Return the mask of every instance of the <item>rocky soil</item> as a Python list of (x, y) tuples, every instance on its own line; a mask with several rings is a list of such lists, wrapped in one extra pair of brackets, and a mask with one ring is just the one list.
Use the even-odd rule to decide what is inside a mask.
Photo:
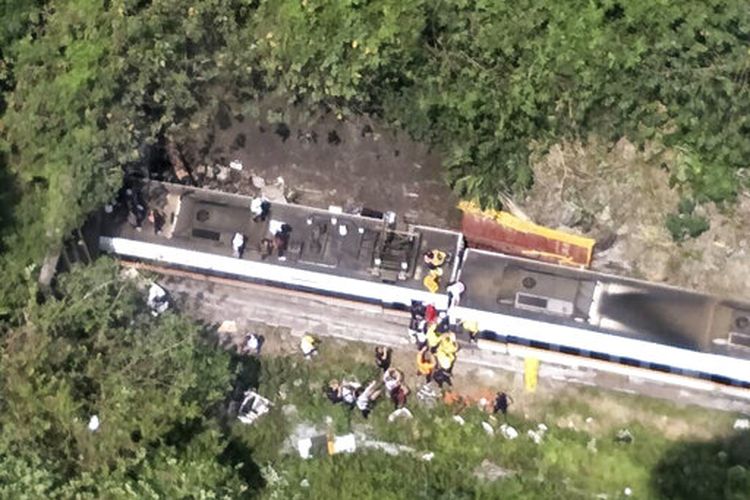
[(696, 208), (696, 214), (704, 215), (710, 222), (710, 229), (698, 237), (677, 243), (673, 240), (665, 224), (668, 214), (675, 212), (682, 196), (678, 189), (669, 187), (669, 171), (676, 161), (671, 152), (648, 147), (641, 151), (624, 139), (614, 144), (591, 143), (585, 146), (579, 143), (558, 144), (534, 161), (535, 184), (529, 192), (515, 201), (534, 222), (594, 237), (598, 243), (593, 265), (596, 269), (738, 298), (746, 297), (750, 291), (750, 257), (748, 243), (750, 236), (750, 196), (744, 192), (735, 204), (725, 207), (709, 204)]

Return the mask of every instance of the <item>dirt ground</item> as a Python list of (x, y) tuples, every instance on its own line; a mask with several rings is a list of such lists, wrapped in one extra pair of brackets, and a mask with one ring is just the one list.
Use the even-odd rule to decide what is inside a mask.
[[(341, 119), (330, 113), (306, 118), (290, 110), (285, 116), (271, 111), (274, 120), (245, 117), (225, 108), (219, 114), (213, 129), (206, 139), (207, 145), (201, 154), (193, 147), (186, 151), (188, 162), (202, 185), (234, 192), (254, 194), (251, 176), (261, 176), (269, 183), (282, 176), (286, 187), (296, 202), (325, 208), (333, 204), (349, 209), (362, 206), (381, 211), (394, 211), (405, 221), (454, 228), (459, 227), (460, 213), (455, 207), (458, 201), (442, 178), (440, 158), (424, 146), (412, 141), (403, 134), (394, 133), (367, 117)], [(229, 169), (229, 177), (221, 182), (215, 175), (219, 167), (225, 167), (234, 161), (242, 162), (243, 169), (239, 171)]]

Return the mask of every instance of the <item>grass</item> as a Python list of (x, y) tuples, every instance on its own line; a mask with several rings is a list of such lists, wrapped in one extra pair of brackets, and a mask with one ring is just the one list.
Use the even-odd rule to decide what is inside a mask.
[[(375, 367), (363, 361), (363, 352), (359, 347), (326, 345), (327, 351), (311, 363), (294, 356), (263, 358), (259, 379), (259, 391), (277, 401), (273, 411), (252, 427), (234, 424), (233, 432), (252, 452), (253, 459), (263, 467), (266, 484), (261, 493), (264, 498), (593, 498), (603, 493), (609, 499), (626, 498), (625, 489), (629, 487), (634, 498), (750, 498), (750, 436), (723, 431), (733, 416), (707, 410), (686, 410), (666, 402), (623, 395), (614, 400), (642, 418), (607, 425), (608, 414), (597, 412), (595, 404), (588, 404), (600, 393), (586, 388), (578, 400), (571, 393), (544, 403), (544, 422), (549, 429), (538, 446), (525, 433), (540, 423), (514, 414), (509, 419), (521, 436), (509, 441), (498, 432), (489, 437), (480, 425), (484, 421), (500, 426), (477, 408), (471, 406), (460, 413), (467, 423), (461, 427), (452, 418), (455, 408), (440, 404), (431, 410), (419, 405), (412, 395), (408, 405), (415, 419), (387, 423), (387, 415), (393, 410), (389, 402), (381, 401), (367, 420), (327, 401), (320, 390), (329, 379), (355, 375), (362, 383), (379, 374)], [(353, 428), (375, 439), (414, 447), (420, 453), (391, 456), (379, 451), (360, 449), (355, 454), (302, 460), (294, 453), (284, 452), (287, 435), (301, 422), (341, 434)], [(656, 426), (648, 424), (650, 414), (704, 424), (714, 417), (719, 425), (712, 440), (674, 441)], [(490, 482), (475, 477), (474, 472), (486, 459), (514, 475)], [(589, 429), (560, 427), (555, 422), (564, 421), (572, 412), (592, 416), (600, 424)], [(625, 426), (635, 437), (630, 444), (616, 442), (616, 430)], [(435, 453), (432, 461), (424, 461), (418, 456), (427, 451)]]

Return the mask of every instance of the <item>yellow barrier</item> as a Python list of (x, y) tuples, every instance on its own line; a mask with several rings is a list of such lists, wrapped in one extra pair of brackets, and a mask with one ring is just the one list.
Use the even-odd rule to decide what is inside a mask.
[(537, 386), (538, 378), (539, 365), (540, 365), (539, 359), (535, 358), (525, 358), (524, 363), (524, 374), (525, 388), (527, 392), (535, 392)]

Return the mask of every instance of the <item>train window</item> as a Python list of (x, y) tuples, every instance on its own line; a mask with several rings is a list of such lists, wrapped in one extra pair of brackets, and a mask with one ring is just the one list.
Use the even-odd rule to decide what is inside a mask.
[(604, 354), (596, 352), (592, 352), (589, 354), (591, 358), (605, 361), (609, 361), (612, 360), (612, 357), (606, 354)]
[(220, 241), (221, 234), (217, 232), (198, 228), (194, 228), (192, 231), (192, 236), (199, 238), (207, 239), (215, 241)]
[(619, 362), (628, 366), (640, 367), (641, 366), (646, 365), (646, 363), (641, 362), (641, 361), (630, 358), (629, 358), (624, 357), (619, 359)]
[(668, 366), (663, 364), (653, 363), (651, 363), (647, 366), (652, 370), (664, 372), (668, 373), (672, 371), (671, 367)]
[(531, 347), (536, 348), (550, 350), (552, 346), (548, 343), (531, 340), (528, 345)]
[(543, 309), (547, 308), (548, 303), (547, 299), (540, 297), (527, 295), (518, 293), (517, 296), (517, 301), (519, 304)]
[(565, 354), (577, 355), (582, 354), (580, 350), (576, 348), (563, 346), (560, 346), (559, 351)]

